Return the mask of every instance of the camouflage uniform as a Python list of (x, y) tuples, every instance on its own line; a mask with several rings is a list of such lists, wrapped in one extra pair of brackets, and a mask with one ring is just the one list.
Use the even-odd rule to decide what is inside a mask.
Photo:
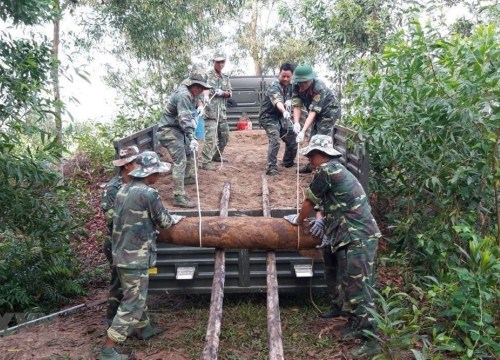
[[(325, 233), (331, 243), (330, 252), (325, 252), (325, 256), (339, 252), (345, 252), (346, 274), (342, 278), (342, 287), (352, 312), (356, 317), (356, 328), (368, 328), (376, 322), (366, 309), (374, 307), (371, 285), (374, 262), (380, 231), (371, 213), (371, 209), (364, 191), (358, 180), (342, 165), (333, 159), (319, 166), (309, 187), (306, 192), (306, 198), (315, 204), (323, 203), (326, 220), (326, 228)], [(332, 259), (332, 264), (336, 261)]]
[(194, 115), (197, 98), (193, 98), (186, 84), (182, 83), (174, 92), (169, 99), (165, 110), (159, 124), (158, 135), (158, 139), (162, 146), (166, 148), (172, 158), (173, 164), (172, 174), (173, 182), (173, 191), (174, 195), (185, 196), (184, 183), (184, 179), (189, 177), (194, 178), (194, 162), (193, 155), (189, 147), (190, 142), (194, 137), (194, 132), (197, 126), (197, 122)]
[(103, 193), (101, 201), (101, 208), (104, 214), (106, 221), (107, 235), (104, 241), (103, 248), (104, 253), (111, 267), (111, 277), (109, 287), (107, 305), (107, 319), (108, 325), (110, 325), (116, 313), (121, 300), (123, 296), (123, 292), (121, 287), (116, 268), (112, 262), (112, 243), (111, 239), (113, 226), (113, 215), (114, 213), (113, 206), (117, 194), (123, 184), (122, 176), (116, 176), (107, 183)]
[(294, 165), (294, 160), (297, 150), (296, 135), (293, 131), (293, 126), (292, 122), (284, 119), (282, 113), (276, 108), (276, 104), (280, 102), (284, 104), (286, 100), (290, 99), (292, 94), (291, 92), (292, 86), (290, 85), (285, 88), (280, 84), (279, 80), (275, 80), (266, 90), (266, 96), (261, 105), (259, 117), (259, 123), (265, 130), (269, 140), (267, 163), (267, 172), (278, 169), (277, 164), (277, 156), (280, 145), (280, 137), (285, 143), (285, 152), (283, 156), (283, 166), (290, 167)]
[(205, 140), (202, 152), (202, 163), (206, 164), (212, 161), (220, 161), (223, 152), (229, 140), (229, 129), (226, 112), (227, 104), (227, 98), (216, 96), (212, 97), (217, 89), (232, 92), (230, 81), (228, 76), (224, 74), (219, 75), (213, 68), (208, 74), (207, 83), (213, 87), (210, 91), (211, 102), (205, 107)]
[(170, 170), (160, 168), (165, 164), (158, 161), (156, 153), (148, 151), (142, 154), (157, 159), (153, 171), (144, 166), (131, 172), (129, 176), (134, 176), (133, 180), (121, 188), (116, 197), (114, 206), (115, 210), (113, 221), (112, 250), (113, 262), (117, 269), (124, 295), (120, 303), (117, 313), (107, 333), (109, 338), (116, 342), (123, 342), (134, 329), (142, 329), (149, 325), (149, 318), (147, 314), (146, 301), (149, 280), (148, 269), (156, 265), (156, 226), (168, 228), (176, 223), (174, 216), (169, 214), (168, 210), (164, 208), (158, 191), (147, 185), (141, 177), (145, 177), (154, 172), (166, 172)]
[(292, 103), (293, 107), (305, 107), (307, 111), (313, 111), (317, 113), (312, 126), (311, 133), (311, 137), (316, 134), (333, 135), (333, 128), (340, 115), (340, 107), (331, 90), (326, 85), (324, 82), (318, 79), (314, 79), (310, 88), (305, 93), (300, 93), (297, 83), (293, 85), (292, 94)]

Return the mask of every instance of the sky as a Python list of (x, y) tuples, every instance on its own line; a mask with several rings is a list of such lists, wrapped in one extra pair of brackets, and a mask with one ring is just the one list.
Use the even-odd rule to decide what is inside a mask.
[[(106, 74), (105, 64), (119, 63), (111, 55), (100, 53), (91, 53), (93, 61), (87, 62), (88, 57), (77, 54), (74, 48), (64, 42), (69, 32), (78, 33), (82, 31), (75, 20), (75, 15), (66, 13), (60, 25), (62, 46), (60, 48), (60, 60), (64, 68), (68, 68), (60, 79), (61, 87), (61, 93), (66, 104), (67, 109), (75, 120), (80, 121), (92, 120), (102, 122), (111, 122), (118, 109), (117, 104), (117, 95), (115, 91), (104, 83), (103, 78)], [(6, 31), (16, 37), (31, 37), (30, 33), (0, 22), (0, 31)], [(457, 7), (447, 12), (446, 17), (451, 21), (465, 14), (465, 9)], [(50, 39), (52, 35), (52, 27), (51, 24), (33, 29), (33, 31), (43, 34)], [(90, 83), (79, 77), (75, 71), (75, 67), (87, 72)], [(230, 74), (233, 70), (230, 58), (231, 51), (236, 49), (227, 49), (229, 57), (224, 72)], [(319, 67), (317, 71), (321, 78), (322, 73), (328, 71), (326, 67)], [(246, 68), (254, 70), (250, 60)], [(64, 119), (66, 123), (71, 119), (66, 115)], [(72, 101), (71, 98), (77, 98), (78, 102)]]

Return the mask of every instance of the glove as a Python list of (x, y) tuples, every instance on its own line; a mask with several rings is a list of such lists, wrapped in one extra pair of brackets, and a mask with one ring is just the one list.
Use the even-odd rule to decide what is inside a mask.
[(312, 220), (309, 224), (310, 228), (309, 233), (315, 237), (322, 238), (323, 238), (325, 230), (325, 226), (326, 222), (325, 219), (321, 218), (323, 219), (318, 219)]
[(298, 218), (298, 214), (291, 214), (293, 215), (288, 215), (283, 217), (293, 225), (298, 225), (297, 218)]
[(285, 110), (282, 114), (284, 119), (287, 120), (289, 120), (291, 116), (290, 114), (291, 113)]
[(219, 89), (215, 90), (215, 95), (221, 97), (225, 96), (224, 95), (224, 91), (222, 89)]
[(202, 101), (206, 104), (204, 105), (210, 104), (210, 96), (208, 95), (204, 95), (204, 100)]
[(197, 140), (196, 139), (192, 139), (189, 146), (190, 146), (190, 150), (193, 152), (197, 152), (198, 151), (198, 147), (199, 145)]
[(205, 116), (205, 106), (199, 106), (197, 109), (199, 116), (203, 116), (201, 117)]
[(297, 134), (296, 141), (298, 143), (302, 143), (304, 140), (305, 135), (304, 132), (300, 132)]
[(330, 238), (326, 235), (323, 235), (322, 239), (322, 243), (320, 245), (316, 245), (316, 248), (327, 248), (325, 247), (331, 246), (331, 242)]
[(175, 215), (171, 215), (172, 223), (174, 225), (178, 223), (183, 219), (185, 218), (185, 216)]
[(284, 104), (286, 110), (289, 111), (290, 111), (292, 103), (290, 99), (288, 100), (286, 100)]
[(293, 130), (295, 134), (299, 134), (301, 127), (300, 128), (300, 123), (294, 123), (293, 126)]

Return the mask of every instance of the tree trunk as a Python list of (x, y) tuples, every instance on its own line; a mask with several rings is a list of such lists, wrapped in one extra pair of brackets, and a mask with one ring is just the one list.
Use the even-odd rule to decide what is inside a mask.
[(250, 24), (250, 32), (249, 36), (250, 42), (250, 52), (254, 63), (255, 75), (260, 77), (262, 74), (262, 60), (260, 55), (260, 51), (258, 31), (259, 10), (258, 9), (258, 0), (252, 0), (252, 8)]
[(54, 10), (56, 14), (53, 20), (53, 31), (52, 54), (51, 74), (53, 86), (54, 104), (54, 118), (56, 134), (56, 139), (59, 155), (62, 155), (62, 105), (60, 93), (59, 76), (59, 55), (60, 33), (60, 29), (61, 9), (59, 0), (54, 0)]

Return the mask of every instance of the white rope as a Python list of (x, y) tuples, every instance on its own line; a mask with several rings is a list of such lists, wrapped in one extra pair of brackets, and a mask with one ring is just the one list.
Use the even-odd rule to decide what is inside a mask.
[(195, 174), (195, 178), (197, 197), (198, 210), (199, 220), (199, 246), (202, 247), (202, 221), (201, 210), (200, 195), (198, 178), (197, 165), (197, 151), (193, 151), (194, 164)]
[[(299, 207), (299, 192), (300, 194), (299, 179), (300, 159), (300, 143), (297, 143), (297, 165), (296, 182), (297, 210), (297, 214), (301, 213), (300, 212)], [(300, 249), (300, 226), (301, 225), (297, 226), (297, 249)]]

